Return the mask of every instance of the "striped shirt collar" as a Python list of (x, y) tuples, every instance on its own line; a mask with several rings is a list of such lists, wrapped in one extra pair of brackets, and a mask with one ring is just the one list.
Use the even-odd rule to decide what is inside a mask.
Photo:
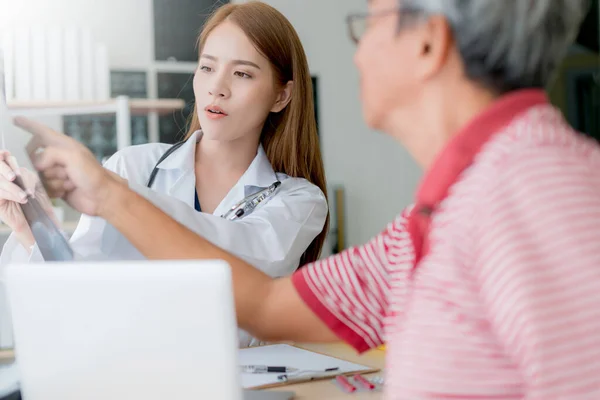
[(417, 193), (417, 205), (433, 210), (447, 195), (449, 188), (457, 181), (460, 174), (470, 165), (485, 143), (489, 141), (493, 135), (509, 124), (515, 117), (528, 109), (539, 104), (546, 104), (548, 101), (544, 91), (537, 89), (524, 89), (503, 96), (475, 118), (452, 139), (439, 155), (422, 180)]
[(430, 216), (447, 196), (450, 188), (459, 178), (460, 174), (470, 165), (485, 144), (520, 114), (537, 105), (549, 103), (543, 90), (536, 89), (525, 89), (504, 95), (471, 121), (455, 136), (441, 152), (422, 180), (416, 196), (416, 203), (409, 217), (408, 228), (415, 253), (414, 268), (429, 250), (428, 236)]

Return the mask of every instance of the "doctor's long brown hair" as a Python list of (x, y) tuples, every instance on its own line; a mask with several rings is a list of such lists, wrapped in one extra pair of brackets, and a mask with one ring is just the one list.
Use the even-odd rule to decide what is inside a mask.
[[(295, 30), (289, 21), (278, 11), (270, 6), (257, 1), (240, 4), (229, 4), (219, 7), (206, 23), (197, 42), (200, 54), (207, 38), (213, 29), (226, 20), (234, 23), (241, 28), (260, 53), (270, 61), (277, 84), (283, 85), (289, 81), (294, 81), (291, 99), (287, 107), (279, 113), (271, 113), (266, 120), (261, 136), (261, 142), (274, 171), (284, 173), (290, 176), (304, 178), (319, 187), (327, 198), (326, 182), (315, 118), (312, 83), (307, 60), (303, 47)], [(313, 241), (301, 257), (300, 266), (318, 259), (328, 230), (329, 212), (322, 232)], [(186, 139), (200, 127), (196, 108), (194, 110)]]

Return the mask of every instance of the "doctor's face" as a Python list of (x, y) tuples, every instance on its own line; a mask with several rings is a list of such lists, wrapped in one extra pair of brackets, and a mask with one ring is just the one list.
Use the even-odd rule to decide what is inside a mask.
[(215, 28), (208, 36), (200, 55), (198, 68), (194, 78), (194, 88), (197, 112), (204, 135), (203, 137), (211, 140), (230, 141), (246, 138), (250, 135), (259, 137), (268, 114), (273, 111), (278, 97), (272, 68), (268, 60), (258, 52), (242, 30), (236, 25), (226, 20)]

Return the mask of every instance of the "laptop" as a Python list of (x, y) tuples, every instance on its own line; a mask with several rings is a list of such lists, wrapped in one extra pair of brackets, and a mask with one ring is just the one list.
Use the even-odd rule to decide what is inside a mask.
[(188, 261), (66, 262), (9, 266), (5, 276), (13, 323), (16, 357), (20, 375), (21, 392), (25, 400), (130, 400), (135, 399), (154, 400), (165, 399), (284, 400), (293, 398), (293, 392), (242, 391), (238, 364), (237, 331), (233, 302), (231, 273), (228, 264), (222, 261)]

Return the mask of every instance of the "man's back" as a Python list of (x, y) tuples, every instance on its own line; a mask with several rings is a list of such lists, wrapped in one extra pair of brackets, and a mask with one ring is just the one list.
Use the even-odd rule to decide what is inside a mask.
[[(597, 377), (600, 372), (600, 336), (593, 333), (600, 329), (600, 209), (600, 149), (597, 144), (574, 133), (550, 105), (538, 105), (506, 121), (506, 126), (483, 146), (472, 164), (463, 171), (431, 216), (424, 253), (417, 267), (413, 268), (414, 257), (407, 219), (401, 216), (372, 242), (338, 257), (337, 262), (306, 269), (302, 278), (297, 274), (295, 282), (304, 298), (316, 297), (321, 305), (313, 308), (331, 326), (334, 319), (343, 323), (334, 330), (360, 350), (378, 345), (384, 338), (388, 345), (388, 393), (401, 398), (413, 398), (450, 396), (482, 398), (522, 399), (526, 394), (538, 399), (584, 393), (588, 397), (596, 390), (600, 393)], [(329, 291), (322, 281), (335, 282), (347, 290)]]

